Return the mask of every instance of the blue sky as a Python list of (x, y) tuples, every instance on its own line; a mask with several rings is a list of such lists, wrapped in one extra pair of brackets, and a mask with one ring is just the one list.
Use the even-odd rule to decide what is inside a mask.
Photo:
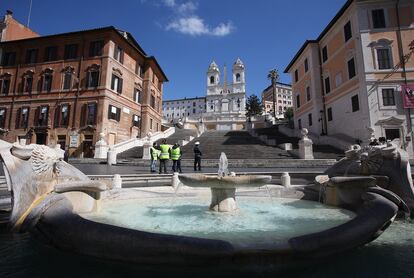
[[(346, 0), (293, 0), (289, 1), (269, 0), (126, 0), (119, 1), (107, 0), (73, 0), (69, 1), (53, 0), (33, 0), (30, 27), (42, 35), (53, 34), (112, 25), (130, 32), (149, 55), (154, 55), (170, 80), (164, 87), (164, 99), (200, 96), (205, 95), (206, 81), (205, 74), (212, 59), (222, 68), (227, 63), (229, 74), (233, 63), (239, 56), (245, 64), (247, 94), (259, 94), (270, 84), (267, 78), (267, 72), (274, 67), (280, 71), (280, 82), (291, 83), (290, 76), (282, 72), (306, 39), (315, 39), (334, 16)], [(0, 0), (0, 13), (4, 14), (7, 9), (13, 10), (15, 19), (27, 24), (30, 0)]]

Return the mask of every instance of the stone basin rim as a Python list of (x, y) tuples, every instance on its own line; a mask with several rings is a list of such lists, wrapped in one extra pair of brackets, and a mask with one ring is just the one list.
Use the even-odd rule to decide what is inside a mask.
[(179, 174), (178, 177), (181, 182), (185, 185), (192, 187), (222, 188), (224, 189), (227, 188), (250, 187), (259, 187), (270, 183), (272, 178), (270, 175), (241, 175), (220, 177), (212, 175), (198, 174)]

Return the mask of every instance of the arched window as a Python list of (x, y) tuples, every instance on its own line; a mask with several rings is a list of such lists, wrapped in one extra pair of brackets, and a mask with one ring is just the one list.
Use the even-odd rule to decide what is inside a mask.
[(236, 75), (236, 82), (240, 82), (240, 75), (238, 72)]
[(210, 84), (214, 84), (215, 82), (215, 80), (214, 76), (210, 76)]

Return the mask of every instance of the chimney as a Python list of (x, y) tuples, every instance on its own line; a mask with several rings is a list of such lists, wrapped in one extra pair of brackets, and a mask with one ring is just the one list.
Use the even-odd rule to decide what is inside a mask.
[(6, 18), (6, 20), (10, 18), (12, 18), (13, 12), (10, 10), (6, 10), (5, 20)]

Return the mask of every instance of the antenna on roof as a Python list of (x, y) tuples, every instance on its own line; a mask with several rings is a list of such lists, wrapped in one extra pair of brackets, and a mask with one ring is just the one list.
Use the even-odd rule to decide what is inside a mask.
[(29, 27), (30, 21), (31, 12), (32, 6), (32, 0), (30, 0), (29, 11), (27, 25), (27, 27)]

